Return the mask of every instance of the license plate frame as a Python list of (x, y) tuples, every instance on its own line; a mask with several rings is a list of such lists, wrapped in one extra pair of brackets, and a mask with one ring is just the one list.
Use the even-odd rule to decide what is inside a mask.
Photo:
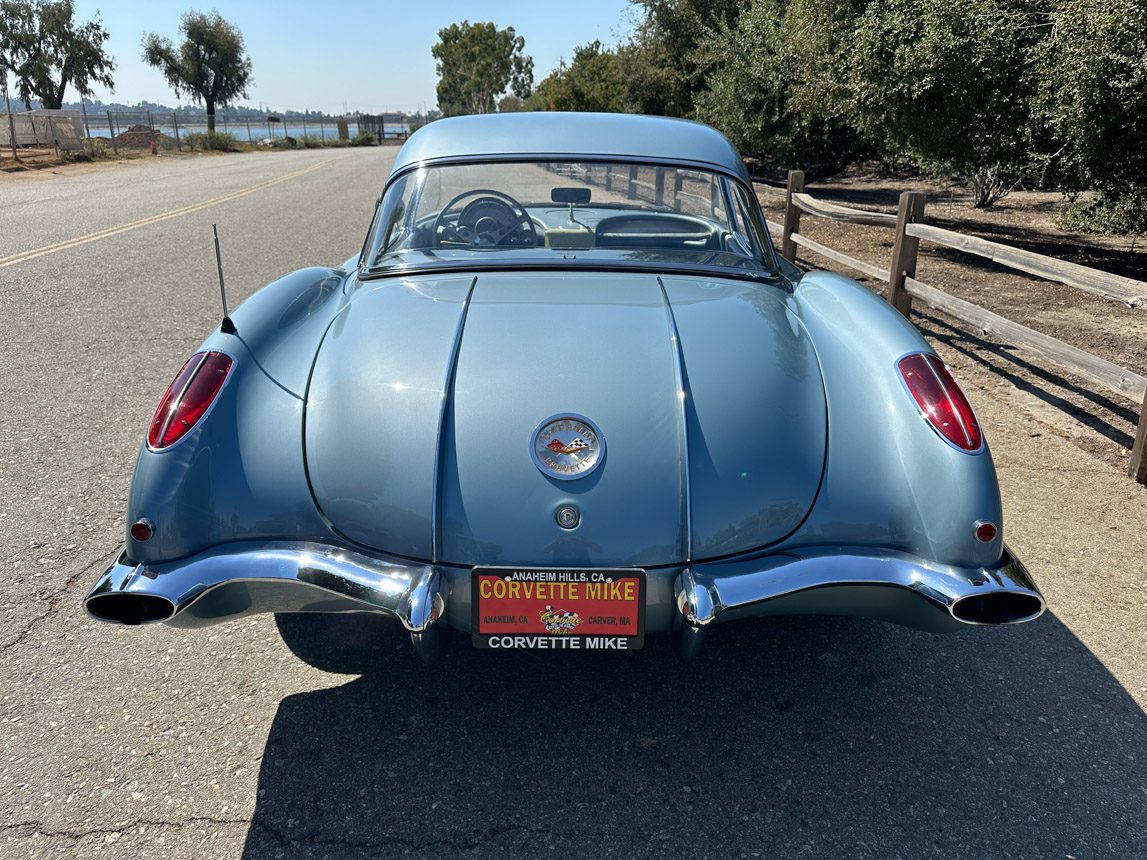
[(647, 579), (645, 569), (631, 568), (477, 566), (471, 569), (471, 618), (472, 644), (479, 649), (616, 651), (641, 649), (644, 642)]

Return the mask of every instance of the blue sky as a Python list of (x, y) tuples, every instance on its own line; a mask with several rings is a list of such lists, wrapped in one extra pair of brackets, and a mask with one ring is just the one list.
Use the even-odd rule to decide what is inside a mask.
[[(513, 26), (525, 39), (525, 52), (535, 59), (535, 80), (540, 80), (578, 45), (597, 39), (610, 46), (632, 32), (632, 14), (629, 0), (583, 0), (570, 4), (420, 0), (361, 2), (357, 0), (327, 0), (323, 2), (256, 2), (252, 0), (221, 0), (201, 5), (163, 0), (75, 0), (77, 20), (87, 21), (98, 11), (110, 36), (107, 46), (117, 63), (115, 94), (99, 88), (95, 97), (131, 105), (143, 100), (174, 105), (175, 96), (160, 74), (140, 61), (140, 41), (146, 31), (177, 38), (180, 14), (191, 8), (207, 12), (214, 8), (243, 31), (255, 78), (248, 103), (278, 109), (341, 111), (345, 102), (350, 111), (418, 110), (420, 104), (434, 107), (437, 76), (430, 51), (439, 29), (459, 20), (494, 21), (498, 27)], [(77, 94), (70, 88), (65, 100), (74, 100)]]

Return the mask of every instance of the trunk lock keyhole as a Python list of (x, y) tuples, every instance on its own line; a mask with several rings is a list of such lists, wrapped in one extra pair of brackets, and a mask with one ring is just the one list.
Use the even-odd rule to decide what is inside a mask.
[(574, 505), (564, 505), (557, 510), (555, 515), (556, 521), (561, 528), (569, 530), (575, 528), (579, 524), (581, 516), (580, 512)]

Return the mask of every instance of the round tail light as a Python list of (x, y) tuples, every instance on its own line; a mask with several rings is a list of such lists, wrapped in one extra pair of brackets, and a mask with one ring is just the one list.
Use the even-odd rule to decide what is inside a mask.
[(993, 541), (998, 534), (998, 527), (993, 523), (985, 521), (978, 521), (974, 527), (974, 532), (976, 539), (984, 543), (989, 543)]

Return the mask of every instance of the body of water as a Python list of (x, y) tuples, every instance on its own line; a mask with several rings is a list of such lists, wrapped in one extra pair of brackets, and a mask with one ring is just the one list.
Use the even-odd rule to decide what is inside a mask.
[[(297, 138), (304, 136), (333, 139), (338, 137), (336, 120), (324, 120), (321, 124), (317, 121), (268, 123), (256, 120), (246, 121), (229, 120), (225, 123), (220, 118), (216, 123), (216, 132), (227, 132), (242, 141), (258, 141), (266, 139), (281, 139), (286, 136)], [(116, 134), (123, 134), (132, 125), (149, 125), (146, 118), (133, 117), (120, 119), (116, 117)], [(113, 137), (105, 118), (102, 125), (89, 120), (90, 133), (92, 137), (108, 138)], [(179, 136), (191, 133), (205, 133), (207, 129), (206, 123), (178, 123)], [(177, 135), (175, 125), (169, 122), (157, 122), (151, 125), (165, 135), (173, 138)], [(389, 124), (385, 126), (386, 136), (399, 135), (407, 128), (400, 124)], [(348, 130), (352, 139), (358, 132), (357, 123), (348, 119)]]

